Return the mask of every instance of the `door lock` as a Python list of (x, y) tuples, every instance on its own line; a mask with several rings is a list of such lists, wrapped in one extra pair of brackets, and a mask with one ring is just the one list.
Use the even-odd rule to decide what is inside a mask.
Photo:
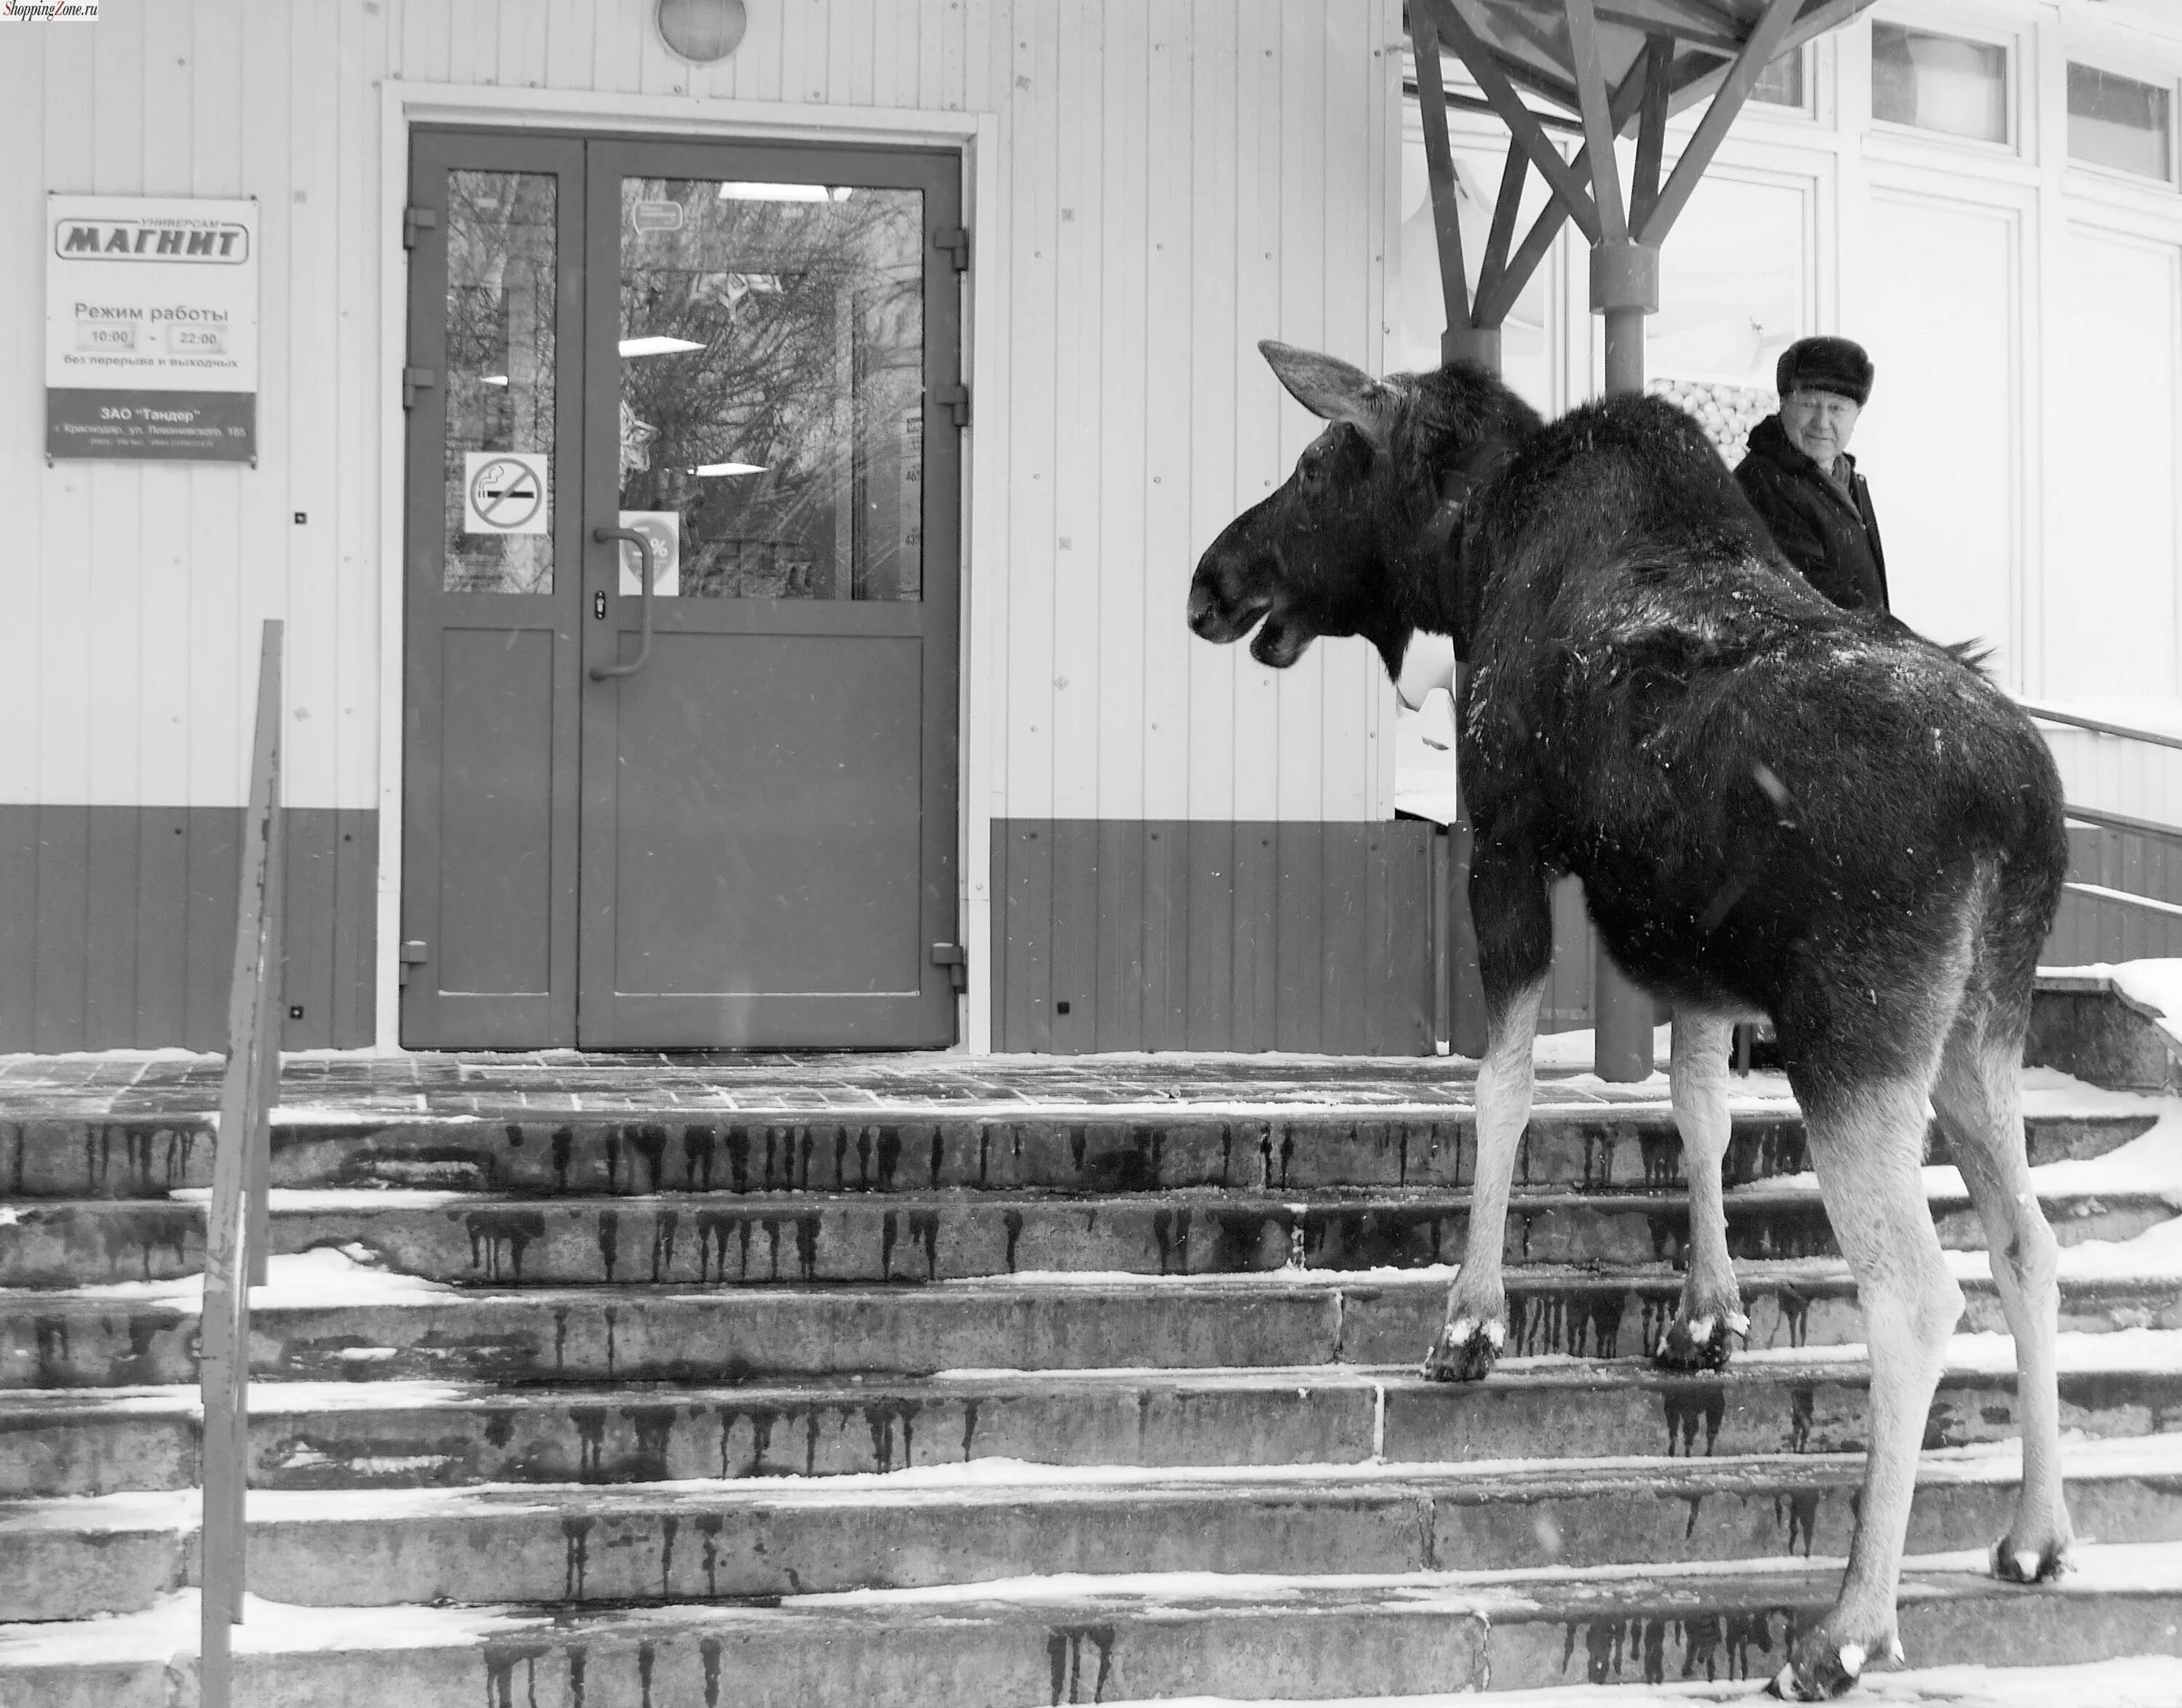
[(593, 607), (595, 619), (604, 620), (607, 614), (607, 604), (606, 595), (604, 591), (598, 591), (594, 593)]

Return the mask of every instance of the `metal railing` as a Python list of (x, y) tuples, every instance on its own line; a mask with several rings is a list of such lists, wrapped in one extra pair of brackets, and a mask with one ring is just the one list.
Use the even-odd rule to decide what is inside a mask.
[[(2121, 724), (2026, 700), (2017, 702), (2035, 721), (2076, 728), (2098, 734), (2182, 751), (2182, 736)], [(2182, 827), (2070, 803), (2064, 803), (2064, 812), (2070, 819), (2182, 846)], [(2064, 891), (2093, 901), (2113, 903), (2165, 919), (2182, 921), (2182, 905), (2102, 885), (2072, 880), (2064, 884)]]
[(231, 1627), (243, 1619), (248, 1445), (249, 1288), (265, 1282), (270, 1114), (279, 1091), (285, 836), (280, 752), (282, 623), (269, 619), (263, 624), (249, 793), (245, 824), (224, 1075), (206, 1240), (200, 1373), (202, 1406), (200, 1699), (202, 1708), (228, 1708), (232, 1698)]

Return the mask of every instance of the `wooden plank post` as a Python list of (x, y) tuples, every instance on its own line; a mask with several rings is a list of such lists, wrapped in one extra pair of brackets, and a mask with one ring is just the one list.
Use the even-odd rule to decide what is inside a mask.
[(1470, 322), (1470, 299), (1459, 225), (1456, 184), (1447, 122), (1438, 37), (1429, 11), (1421, 6), (1411, 10), (1411, 35), (1445, 313), (1443, 359), (1452, 359), (1446, 346), (1449, 338), (1469, 328)]
[(282, 623), (269, 619), (263, 625), (249, 797), (246, 810), (229, 1017), (229, 1041), (207, 1232), (200, 1371), (203, 1500), (200, 1544), (201, 1607), (199, 1700), (203, 1708), (230, 1708), (233, 1697), (231, 1627), (241, 1621), (246, 1578), (249, 1328), (249, 1286), (264, 1280), (270, 1113), (278, 1090), (284, 823), (280, 774)]

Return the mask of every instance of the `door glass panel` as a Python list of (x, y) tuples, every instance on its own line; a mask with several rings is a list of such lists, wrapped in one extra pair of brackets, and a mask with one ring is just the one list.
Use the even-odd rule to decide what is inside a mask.
[(449, 592), (549, 594), (553, 591), (551, 464), (555, 439), (556, 178), (551, 175), (457, 170), (448, 174), (448, 276), (446, 312), (446, 415), (443, 590)]
[[(917, 601), (922, 596), (924, 217), (922, 191), (817, 185), (634, 178), (622, 181), (619, 457), (622, 522), (651, 538), (659, 559), (656, 593), (717, 597)], [(639, 588), (635, 549), (624, 544), (623, 589)]]

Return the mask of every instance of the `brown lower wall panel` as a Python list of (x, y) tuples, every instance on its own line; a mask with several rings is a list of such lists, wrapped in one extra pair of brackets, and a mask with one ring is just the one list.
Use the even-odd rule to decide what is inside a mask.
[(1432, 1053), (1432, 824), (1408, 820), (1379, 824), (1003, 819), (993, 824), (994, 962), (991, 983), (996, 1049), (1063, 1053), (1121, 1050), (1297, 1051), (1343, 1054), (1414, 1055)]
[[(0, 1050), (48, 1051), (130, 1047), (223, 1048), (239, 884), (241, 809), (15, 805), (0, 805)], [(352, 1047), (373, 1042), (376, 813), (371, 810), (289, 809), (285, 1048)]]
[[(2120, 903), (2066, 893), (2041, 962), (2048, 966), (2068, 966), (2182, 956), (2182, 922)], [(2073, 823), (2069, 827), (2071, 879), (2182, 906), (2182, 846), (2172, 840), (2103, 826)]]
[[(1433, 1050), (1430, 824), (1408, 820), (1369, 824), (1095, 820), (1003, 820), (994, 823), (994, 1041), (1000, 1051), (1067, 1053), (1121, 1050), (1291, 1050), (1343, 1054), (1428, 1054)], [(2182, 955), (2182, 923), (2117, 904), (2066, 896), (2041, 961), (2050, 966)], [(2182, 904), (2182, 847), (2126, 832), (2072, 825), (2072, 879)], [(1554, 959), (1539, 1023), (1542, 1032), (1591, 1026), (1596, 942), (1577, 880), (1565, 878), (1553, 888)], [(1447, 862), (1458, 903), (1466, 868), (1458, 857)], [(1459, 1001), (1449, 1011), (1462, 1037)]]

